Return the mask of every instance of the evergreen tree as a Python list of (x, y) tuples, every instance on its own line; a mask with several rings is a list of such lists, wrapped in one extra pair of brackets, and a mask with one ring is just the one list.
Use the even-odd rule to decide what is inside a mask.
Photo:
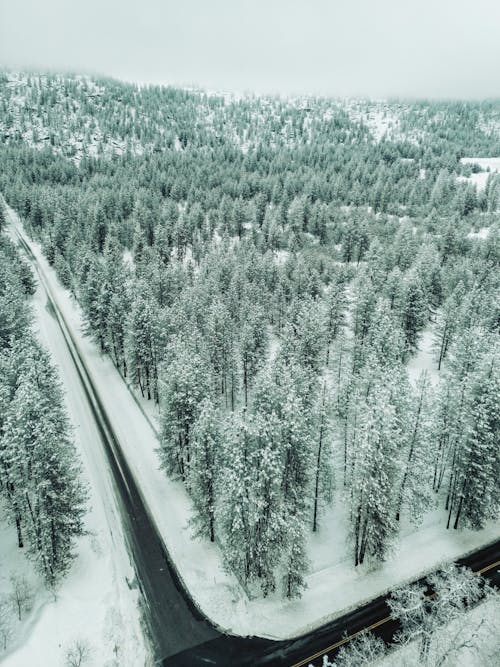
[(459, 325), (460, 314), (465, 291), (464, 285), (460, 282), (450, 296), (445, 302), (439, 315), (435, 329), (435, 344), (438, 360), (438, 370), (441, 370), (441, 366)]
[(255, 463), (254, 443), (256, 434), (254, 424), (245, 411), (241, 414), (235, 413), (229, 417), (224, 430), (222, 459), (224, 467), (219, 479), (220, 483), (218, 492), (220, 500), (216, 508), (216, 524), (219, 528), (225, 561), (240, 580), (246, 583), (251, 576), (254, 559), (254, 527), (252, 514), (253, 502), (254, 467)]
[(10, 402), (4, 424), (1, 447), (3, 468), (8, 470), (8, 511), (14, 523), (20, 521), (23, 527), (23, 539), (27, 542), (28, 552), (49, 585), (54, 586), (67, 571), (75, 556), (74, 547), (75, 538), (83, 534), (83, 516), (85, 512), (86, 493), (79, 478), (81, 469), (69, 434), (69, 425), (63, 406), (62, 393), (56, 377), (45, 353), (33, 342), (29, 354), (20, 367), (14, 395)]
[(180, 342), (176, 342), (171, 351), (170, 360), (166, 362), (162, 375), (161, 403), (162, 417), (161, 444), (161, 453), (164, 467), (168, 474), (179, 475), (184, 482), (188, 479), (191, 456), (191, 431), (200, 413), (202, 401), (210, 396), (211, 380), (206, 363), (192, 348)]
[(244, 393), (245, 405), (248, 406), (248, 391), (258, 371), (265, 361), (265, 355), (268, 344), (268, 339), (267, 324), (264, 315), (261, 311), (249, 309), (243, 325), (240, 332), (240, 349), (242, 364)]
[(212, 543), (215, 538), (215, 515), (217, 480), (220, 468), (221, 444), (221, 417), (210, 399), (206, 398), (201, 402), (199, 415), (193, 425), (190, 436), (190, 457), (187, 483), (190, 495), (195, 505), (196, 512), (194, 522), (197, 533), (203, 535), (207, 535)]
[(390, 381), (387, 376), (379, 375), (372, 384), (369, 392), (364, 399), (356, 441), (356, 447), (353, 451), (352, 476), (350, 494), (350, 508), (354, 547), (354, 565), (362, 564), (366, 556), (383, 561), (398, 529), (395, 521), (396, 484), (399, 468), (399, 458), (400, 426), (398, 422), (391, 392)]
[(470, 391), (470, 405), (468, 411), (469, 417), (464, 441), (457, 453), (455, 465), (454, 487), (450, 498), (450, 512), (455, 514), (454, 528), (464, 524), (476, 530), (483, 528), (487, 520), (497, 518), (500, 507), (500, 452), (498, 446), (500, 434), (500, 407), (498, 399), (500, 392), (500, 360), (497, 353), (484, 359), (474, 378)]
[(428, 308), (423, 291), (416, 276), (411, 276), (407, 282), (402, 310), (402, 321), (406, 344), (406, 350), (411, 353), (416, 349), (418, 343), (419, 335), (427, 320), (427, 316)]
[(149, 401), (152, 397), (155, 402), (159, 402), (158, 371), (162, 358), (162, 331), (160, 325), (160, 314), (156, 311), (153, 300), (146, 285), (138, 284), (133, 298), (127, 328), (126, 348), (128, 361), (127, 365), (132, 383), (139, 387), (143, 396), (146, 395)]

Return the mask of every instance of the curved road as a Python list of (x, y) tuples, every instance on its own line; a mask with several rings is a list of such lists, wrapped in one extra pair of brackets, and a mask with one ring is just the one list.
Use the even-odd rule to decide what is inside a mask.
[[(372, 630), (389, 644), (398, 628), (397, 622), (390, 617), (387, 596), (382, 596), (310, 633), (296, 639), (279, 642), (252, 637), (244, 638), (226, 635), (217, 630), (198, 610), (180, 582), (165, 546), (122, 452), (119, 443), (70, 330), (57, 306), (47, 282), (28, 244), (12, 220), (14, 230), (20, 243), (37, 273), (49, 306), (60, 327), (79, 377), (100, 434), (103, 447), (113, 474), (121, 514), (138, 581), (143, 595), (145, 616), (156, 656), (163, 667), (194, 667), (198, 665), (242, 666), (249, 665), (285, 665), (289, 667), (320, 666), (324, 655), (333, 656), (342, 645), (364, 630)], [(500, 586), (500, 540), (458, 561), (482, 574), (495, 585)]]
[(32, 266), (38, 274), (39, 281), (47, 300), (47, 305), (58, 323), (74, 364), (96, 423), (114, 480), (118, 504), (138, 582), (143, 595), (144, 613), (156, 657), (160, 660), (198, 644), (212, 640), (221, 635), (206, 618), (202, 616), (184, 589), (170, 560), (169, 555), (122, 452), (118, 441), (71, 332), (58, 308), (49, 286), (28, 244), (13, 223), (13, 229)]
[[(333, 658), (341, 646), (363, 631), (370, 630), (390, 644), (399, 626), (398, 622), (391, 617), (387, 601), (388, 596), (380, 596), (352, 612), (337, 619), (314, 631), (296, 639), (282, 642), (273, 642), (251, 638), (238, 640), (222, 636), (204, 644), (166, 659), (162, 663), (164, 667), (192, 667), (196, 665), (247, 666), (256, 666), (321, 667), (324, 654)], [(500, 540), (456, 562), (460, 565), (464, 565), (481, 574), (494, 585), (500, 586)]]

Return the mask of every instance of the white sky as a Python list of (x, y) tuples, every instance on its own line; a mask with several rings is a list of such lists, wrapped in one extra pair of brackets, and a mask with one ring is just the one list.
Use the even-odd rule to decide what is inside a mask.
[(435, 97), (500, 97), (500, 0), (114, 0), (0, 0), (0, 66), (96, 72), (132, 81), (194, 85), (223, 90), (292, 93), (318, 93), (340, 95)]

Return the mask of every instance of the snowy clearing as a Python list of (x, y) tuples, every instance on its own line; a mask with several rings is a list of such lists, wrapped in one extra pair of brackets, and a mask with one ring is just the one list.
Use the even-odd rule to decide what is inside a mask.
[(500, 170), (500, 157), (480, 158), (470, 158), (466, 157), (461, 159), (461, 164), (479, 165), (482, 171), (477, 173), (473, 173), (468, 177), (459, 177), (458, 180), (465, 182), (469, 182), (476, 186), (478, 190), (485, 190), (489, 176), (493, 173), (498, 173)]
[(490, 228), (488, 227), (482, 227), (482, 228), (477, 231), (478, 232), (471, 231), (467, 236), (468, 238), (473, 239), (477, 239), (482, 240), (487, 239), (490, 233)]

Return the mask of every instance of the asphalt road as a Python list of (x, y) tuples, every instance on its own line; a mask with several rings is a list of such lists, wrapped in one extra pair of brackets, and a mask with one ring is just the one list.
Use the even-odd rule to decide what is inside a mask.
[[(69, 328), (57, 306), (37, 261), (23, 238), (19, 235), (19, 240), (39, 276), (41, 285), (46, 294), (48, 304), (59, 324), (94, 416), (114, 479), (122, 518), (144, 603), (144, 616), (158, 662), (164, 667), (195, 667), (199, 665), (214, 665), (225, 667), (257, 665), (297, 667), (322, 665), (322, 655), (334, 656), (341, 646), (362, 631), (369, 629), (390, 643), (399, 625), (391, 618), (386, 596), (382, 596), (314, 631), (297, 639), (279, 642), (257, 638), (244, 638), (229, 636), (220, 632), (200, 613), (183, 587), (122, 452), (118, 441)], [(500, 540), (457, 562), (479, 572), (495, 585), (500, 586)]]
[[(253, 639), (239, 640), (223, 636), (164, 660), (163, 667), (193, 667), (197, 665), (217, 665), (222, 667), (237, 666), (260, 666), (307, 667), (311, 665), (320, 667), (325, 653), (331, 659), (345, 643), (361, 632), (369, 629), (389, 644), (399, 628), (398, 622), (391, 618), (386, 596), (380, 596), (363, 606), (306, 635), (290, 641), (274, 642)], [(481, 574), (494, 585), (500, 586), (500, 540), (466, 557), (458, 560), (458, 564), (467, 566)]]
[(19, 241), (37, 274), (47, 299), (47, 306), (58, 322), (94, 417), (113, 476), (125, 534), (143, 599), (143, 619), (146, 624), (155, 655), (160, 663), (165, 658), (196, 645), (218, 638), (220, 634), (198, 610), (180, 582), (162, 539), (157, 530), (125, 458), (98, 394), (79, 352), (70, 330), (54, 299), (50, 288), (28, 244), (18, 235)]

